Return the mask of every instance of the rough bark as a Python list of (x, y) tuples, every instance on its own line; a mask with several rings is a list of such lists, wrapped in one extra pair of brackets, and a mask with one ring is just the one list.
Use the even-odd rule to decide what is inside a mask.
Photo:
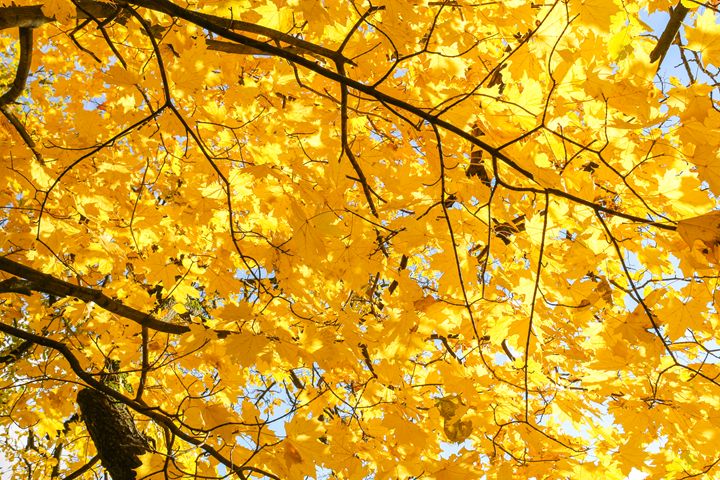
[[(80, 407), (82, 418), (94, 443), (102, 465), (114, 480), (136, 480), (136, 475), (134, 469), (142, 465), (138, 457), (151, 450), (148, 440), (137, 428), (127, 406), (99, 391), (91, 388), (84, 388), (77, 394), (77, 401)], [(102, 383), (113, 388), (119, 386), (119, 361), (107, 359), (105, 367), (107, 373), (102, 375)]]

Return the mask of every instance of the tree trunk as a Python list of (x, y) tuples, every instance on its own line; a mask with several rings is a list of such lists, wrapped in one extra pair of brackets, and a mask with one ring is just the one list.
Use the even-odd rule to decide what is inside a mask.
[(127, 407), (123, 404), (93, 389), (85, 388), (78, 393), (77, 398), (83, 419), (94, 443), (103, 466), (114, 480), (136, 480), (134, 469), (140, 466), (142, 462), (137, 458), (151, 449), (146, 437), (139, 432)]

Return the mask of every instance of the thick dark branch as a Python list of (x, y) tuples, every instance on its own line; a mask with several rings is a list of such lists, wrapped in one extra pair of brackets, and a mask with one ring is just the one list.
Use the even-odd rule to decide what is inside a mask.
[(33, 31), (31, 27), (19, 27), (20, 56), (15, 77), (11, 88), (0, 97), (0, 110), (15, 128), (18, 133), (39, 161), (43, 164), (43, 159), (34, 142), (21, 122), (9, 108), (8, 105), (16, 100), (24, 90), (29, 74), (32, 59), (33, 37)]
[[(212, 39), (207, 39), (206, 42), (208, 49), (227, 53), (257, 55), (265, 55), (265, 53), (259, 50), (243, 45), (232, 42), (225, 42)], [(287, 47), (292, 51), (297, 51), (292, 47)]]
[(659, 67), (672, 43), (676, 36), (689, 9), (683, 5), (681, 1), (679, 1), (676, 7), (671, 10), (671, 16), (656, 46), (650, 53), (650, 61), (653, 63), (659, 60), (658, 68)]
[(29, 296), (32, 294), (32, 282), (13, 277), (14, 278), (7, 279), (0, 282), (0, 293), (17, 293)]
[[(345, 58), (342, 54), (283, 32), (248, 22), (230, 19), (208, 14), (198, 13), (203, 20), (218, 27), (261, 35), (275, 42), (281, 42), (292, 46), (298, 53), (324, 57), (337, 62), (355, 64), (350, 60)], [(41, 4), (32, 6), (0, 8), (0, 30), (15, 27), (38, 27), (55, 21), (54, 17), (47, 16), (43, 13)], [(76, 1), (78, 6), (76, 18), (81, 19), (89, 18), (96, 19), (107, 18), (117, 14), (118, 4), (89, 0)], [(134, 0), (126, 3), (168, 14), (172, 14), (162, 3), (151, 0)], [(255, 54), (260, 52), (250, 49), (236, 48), (226, 44), (215, 43), (207, 45), (209, 49), (235, 53)]]
[[(277, 42), (282, 42), (295, 47), (302, 52), (315, 56), (325, 57), (336, 62), (355, 64), (350, 60), (345, 58), (342, 54), (321, 46), (312, 43), (283, 32), (249, 22), (235, 20), (199, 12), (194, 12), (204, 21), (210, 23), (217, 27), (235, 31), (241, 31), (261, 35)], [(174, 15), (174, 8), (168, 8), (168, 3), (154, 0), (134, 0), (127, 3), (161, 12), (170, 15)]]
[[(104, 295), (102, 291), (87, 287), (77, 286), (11, 260), (5, 257), (0, 257), (0, 270), (22, 278), (26, 280), (22, 287), (33, 291), (41, 292), (59, 297), (75, 297), (85, 302), (93, 302), (103, 309), (132, 321), (140, 325), (156, 331), (174, 334), (182, 334), (190, 331), (188, 326), (163, 322), (152, 316), (134, 308), (125, 305), (121, 302)], [(27, 293), (18, 289), (12, 290), (6, 288), (10, 285), (16, 286), (21, 284), (16, 281), (10, 283), (6, 280), (1, 284), (5, 284), (5, 291), (14, 291), (20, 293)]]
[(0, 366), (3, 366), (12, 363), (16, 361), (26, 354), (34, 344), (29, 341), (23, 341), (18, 344), (11, 349), (6, 354), (0, 355)]
[[(8, 28), (19, 27), (23, 27), (36, 28), (48, 23), (54, 22), (55, 18), (45, 15), (42, 11), (42, 5), (35, 5), (31, 6), (15, 6), (0, 8), (0, 30)], [(117, 10), (117, 6), (110, 3), (91, 0), (80, 0), (75, 3), (81, 8), (78, 8), (77, 18), (85, 19), (89, 17), (96, 18), (105, 18), (114, 14)]]
[(32, 28), (22, 27), (19, 29), (20, 51), (20, 56), (16, 74), (11, 88), (0, 97), (0, 107), (4, 107), (18, 98), (24, 89), (29, 74), (32, 55), (33, 33)]
[(25, 127), (13, 112), (6, 106), (0, 106), (0, 110), (3, 114), (14, 127), (22, 139), (33, 153), (38, 161), (44, 164), (44, 160), (42, 155), (39, 151), (35, 142), (27, 131)]

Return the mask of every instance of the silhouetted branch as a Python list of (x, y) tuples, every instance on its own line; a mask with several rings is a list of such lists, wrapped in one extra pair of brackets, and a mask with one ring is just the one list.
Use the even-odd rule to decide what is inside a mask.
[[(23, 288), (60, 297), (75, 297), (86, 302), (93, 302), (102, 308), (141, 325), (157, 331), (174, 334), (181, 334), (190, 331), (188, 326), (163, 322), (152, 316), (134, 308), (128, 306), (119, 301), (106, 296), (102, 291), (87, 287), (77, 286), (11, 260), (5, 257), (0, 257), (0, 270), (22, 278), (26, 280)], [(4, 290), (17, 292), (17, 290)], [(17, 280), (13, 284), (18, 285)]]
[[(301, 39), (289, 34), (256, 24), (203, 13), (197, 13), (203, 20), (219, 27), (261, 35), (275, 42), (281, 42), (292, 46), (298, 53), (327, 58), (335, 62), (354, 64), (351, 60), (332, 50)], [(15, 27), (26, 27), (35, 28), (56, 21), (55, 17), (48, 16), (43, 13), (41, 5), (19, 7), (15, 6), (11, 7), (0, 8), (0, 30)], [(119, 3), (108, 3), (90, 0), (80, 0), (75, 3), (78, 7), (76, 18), (81, 19), (91, 18), (96, 19), (111, 17), (117, 13)], [(168, 14), (172, 14), (165, 4), (151, 0), (137, 0), (123, 3), (145, 8)], [(218, 43), (207, 45), (211, 50), (215, 49), (226, 52), (255, 54), (260, 52), (232, 47)]]
[(29, 73), (32, 55), (33, 33), (32, 28), (22, 27), (19, 29), (20, 55), (16, 74), (13, 82), (11, 88), (0, 97), (0, 108), (15, 101), (21, 94), (25, 86)]
[(33, 29), (30, 27), (19, 27), (19, 38), (20, 56), (15, 77), (9, 90), (0, 97), (0, 110), (17, 131), (20, 136), (34, 154), (38, 161), (43, 162), (42, 156), (37, 150), (35, 143), (28, 133), (24, 126), (10, 109), (7, 107), (20, 96), (25, 87), (29, 74), (32, 59), (33, 37)]
[(667, 52), (676, 36), (689, 9), (683, 5), (681, 1), (679, 1), (676, 7), (671, 10), (671, 16), (656, 46), (650, 54), (650, 61), (653, 63), (659, 60), (658, 67), (659, 68)]

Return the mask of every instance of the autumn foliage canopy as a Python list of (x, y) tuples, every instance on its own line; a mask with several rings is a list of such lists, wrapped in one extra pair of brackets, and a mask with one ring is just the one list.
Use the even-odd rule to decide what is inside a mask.
[(661, 0), (472, 1), (468, 0), (55, 0), (0, 0), (0, 465), (11, 478), (125, 478), (360, 479), (566, 479), (683, 478), (720, 475), (720, 369), (718, 268), (720, 264), (720, 112), (717, 93), (720, 35), (715, 4)]

